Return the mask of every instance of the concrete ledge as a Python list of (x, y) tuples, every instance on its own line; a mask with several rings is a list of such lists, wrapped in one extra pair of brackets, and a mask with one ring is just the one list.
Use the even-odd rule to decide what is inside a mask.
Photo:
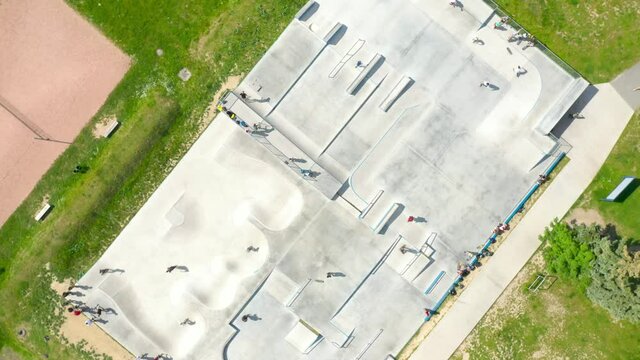
[(415, 82), (411, 77), (404, 76), (396, 85), (390, 92), (387, 96), (381, 103), (379, 107), (382, 111), (387, 112), (389, 109), (402, 94), (406, 90)]
[(373, 58), (369, 63), (360, 73), (347, 89), (347, 93), (350, 95), (355, 95), (362, 86), (365, 81), (377, 70), (379, 66), (386, 59), (382, 55), (378, 53)]
[(323, 39), (327, 44), (334, 44), (338, 42), (341, 36), (344, 32), (346, 27), (344, 24), (338, 22), (334, 26), (325, 36)]
[(296, 19), (300, 20), (304, 19), (305, 15), (307, 15), (307, 13), (312, 11), (319, 6), (314, 0), (310, 0), (298, 11), (294, 17)]
[(536, 130), (544, 135), (548, 135), (551, 131), (562, 118), (569, 109), (576, 101), (590, 84), (583, 78), (577, 78), (567, 87), (562, 95), (558, 97), (558, 99), (536, 126)]

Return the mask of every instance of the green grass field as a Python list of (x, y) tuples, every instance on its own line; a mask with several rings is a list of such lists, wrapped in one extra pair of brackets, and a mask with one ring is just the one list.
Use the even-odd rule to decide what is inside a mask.
[[(61, 319), (57, 312), (61, 307), (61, 301), (50, 288), (52, 278), (78, 277), (95, 261), (164, 178), (208, 124), (201, 117), (213, 95), (228, 76), (248, 72), (306, 1), (265, 0), (258, 2), (247, 0), (184, 0), (96, 1), (69, 0), (69, 4), (85, 16), (133, 58), (134, 64), (100, 111), (41, 180), (32, 193), (0, 230), (0, 309), (0, 357), (9, 357), (11, 352), (25, 358), (40, 358), (47, 353), (50, 359), (69, 359), (92, 358), (89, 354), (74, 346), (66, 346), (55, 337)], [(114, 137), (108, 140), (94, 139), (90, 130), (101, 117), (116, 114), (123, 124)], [(46, 195), (56, 207), (43, 223), (35, 223), (31, 216)], [(185, 84), (176, 75), (182, 67), (188, 67), (194, 76)], [(91, 168), (86, 174), (73, 174), (71, 170), (80, 163)], [(19, 328), (27, 329), (27, 336), (20, 340), (16, 334)], [(155, 54), (159, 47), (165, 52), (161, 58)], [(51, 341), (44, 342), (44, 335), (51, 336)]]
[(640, 2), (624, 0), (593, 0), (589, 1), (575, 0), (494, 0), (502, 7), (518, 22), (564, 60), (580, 72), (591, 82), (598, 83), (610, 81), (617, 75), (640, 60)]
[(498, 301), (484, 317), (459, 350), (454, 354), (453, 359), (462, 359), (464, 352), (468, 354), (470, 359), (515, 359), (636, 359), (640, 353), (640, 324), (631, 324), (627, 322), (614, 323), (605, 310), (592, 304), (590, 300), (570, 282), (558, 280), (547, 290), (543, 290), (533, 293), (527, 289), (539, 271), (543, 269), (539, 264), (530, 263), (521, 271), (524, 276), (522, 283), (509, 285), (516, 285), (506, 301)]
[(612, 191), (623, 176), (628, 175), (640, 177), (640, 113), (636, 113), (629, 123), (604, 164), (588, 188), (574, 206), (597, 210), (606, 221), (616, 225), (617, 230), (624, 236), (640, 240), (640, 188), (630, 193), (622, 202), (606, 202), (600, 201)]

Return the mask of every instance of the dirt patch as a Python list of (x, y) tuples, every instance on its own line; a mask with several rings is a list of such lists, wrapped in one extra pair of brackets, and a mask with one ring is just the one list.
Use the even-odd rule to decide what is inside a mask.
[(130, 66), (130, 59), (82, 17), (76, 13), (62, 0), (3, 0), (0, 9), (0, 116), (0, 197), (2, 201), (0, 208), (0, 226), (30, 192), (40, 178), (103, 104), (112, 90), (122, 78)]
[[(7, 360), (21, 360), (21, 357), (7, 346), (5, 346), (1, 349), (0, 354), (0, 359)], [(1, 6), (1, 2), (0, 0), (0, 4)]]
[(216, 110), (217, 105), (220, 100), (221, 96), (227, 91), (235, 89), (239, 84), (243, 78), (245, 74), (239, 74), (227, 78), (220, 88), (214, 95), (212, 100), (209, 105), (206, 109), (202, 117), (201, 122), (203, 128), (200, 130), (202, 130), (212, 121), (215, 116), (217, 109)]
[[(112, 338), (98, 326), (95, 324), (88, 327), (85, 323), (87, 317), (83, 315), (76, 316), (64, 310), (64, 322), (60, 330), (60, 335), (71, 343), (78, 344), (82, 342), (86, 342), (88, 347), (97, 353), (103, 353), (109, 356), (114, 360), (128, 360), (132, 358), (132, 354), (128, 351)], [(53, 282), (51, 288), (62, 296), (63, 292), (68, 290), (71, 282), (69, 279), (62, 282)]]
[(607, 223), (597, 210), (593, 209), (576, 208), (571, 211), (566, 217), (567, 221), (571, 222), (575, 220), (578, 224), (583, 223), (589, 225), (594, 223), (603, 227), (606, 226)]

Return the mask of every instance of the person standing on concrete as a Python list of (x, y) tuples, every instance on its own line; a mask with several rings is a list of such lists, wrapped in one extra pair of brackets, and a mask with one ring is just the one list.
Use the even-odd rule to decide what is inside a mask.
[(98, 304), (97, 304), (94, 309), (95, 309), (95, 310), (97, 317), (100, 317), (104, 309)]
[(166, 271), (166, 273), (170, 273), (179, 266), (177, 265), (171, 265), (173, 266), (169, 266)]
[(239, 95), (240, 95), (240, 97), (244, 100), (246, 100), (248, 97), (245, 91), (241, 91)]
[(106, 268), (102, 269), (99, 270), (100, 275), (104, 275), (108, 273), (109, 271), (110, 273), (110, 269)]
[(463, 7), (462, 3), (458, 0), (451, 0), (450, 2), (449, 0), (449, 5), (450, 5), (454, 8), (460, 7), (460, 11), (463, 11)]
[(407, 253), (409, 250), (409, 249), (406, 245), (402, 245), (399, 250), (403, 254)]
[(487, 81), (484, 81), (480, 83), (480, 87), (489, 87), (490, 85), (491, 84)]

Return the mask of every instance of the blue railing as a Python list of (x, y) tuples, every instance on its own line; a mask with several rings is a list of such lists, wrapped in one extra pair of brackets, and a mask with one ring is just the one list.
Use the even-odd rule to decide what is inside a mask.
[[(512, 221), (516, 214), (520, 212), (526, 203), (540, 186), (541, 185), (537, 180), (519, 203), (514, 208), (506, 218), (503, 224), (508, 224)], [(462, 281), (463, 277), (459, 275), (457, 277), (447, 290), (446, 292), (436, 304), (432, 308), (429, 315), (425, 317), (424, 321), (429, 321), (434, 314), (439, 309), (455, 287)], [(561, 152), (542, 174), (548, 177), (551, 173), (565, 156), (566, 152)], [(492, 234), (485, 243), (480, 252), (481, 253), (485, 252), (495, 240), (497, 236), (496, 232)], [(479, 260), (479, 256), (475, 254), (469, 263), (469, 265), (474, 266)]]

